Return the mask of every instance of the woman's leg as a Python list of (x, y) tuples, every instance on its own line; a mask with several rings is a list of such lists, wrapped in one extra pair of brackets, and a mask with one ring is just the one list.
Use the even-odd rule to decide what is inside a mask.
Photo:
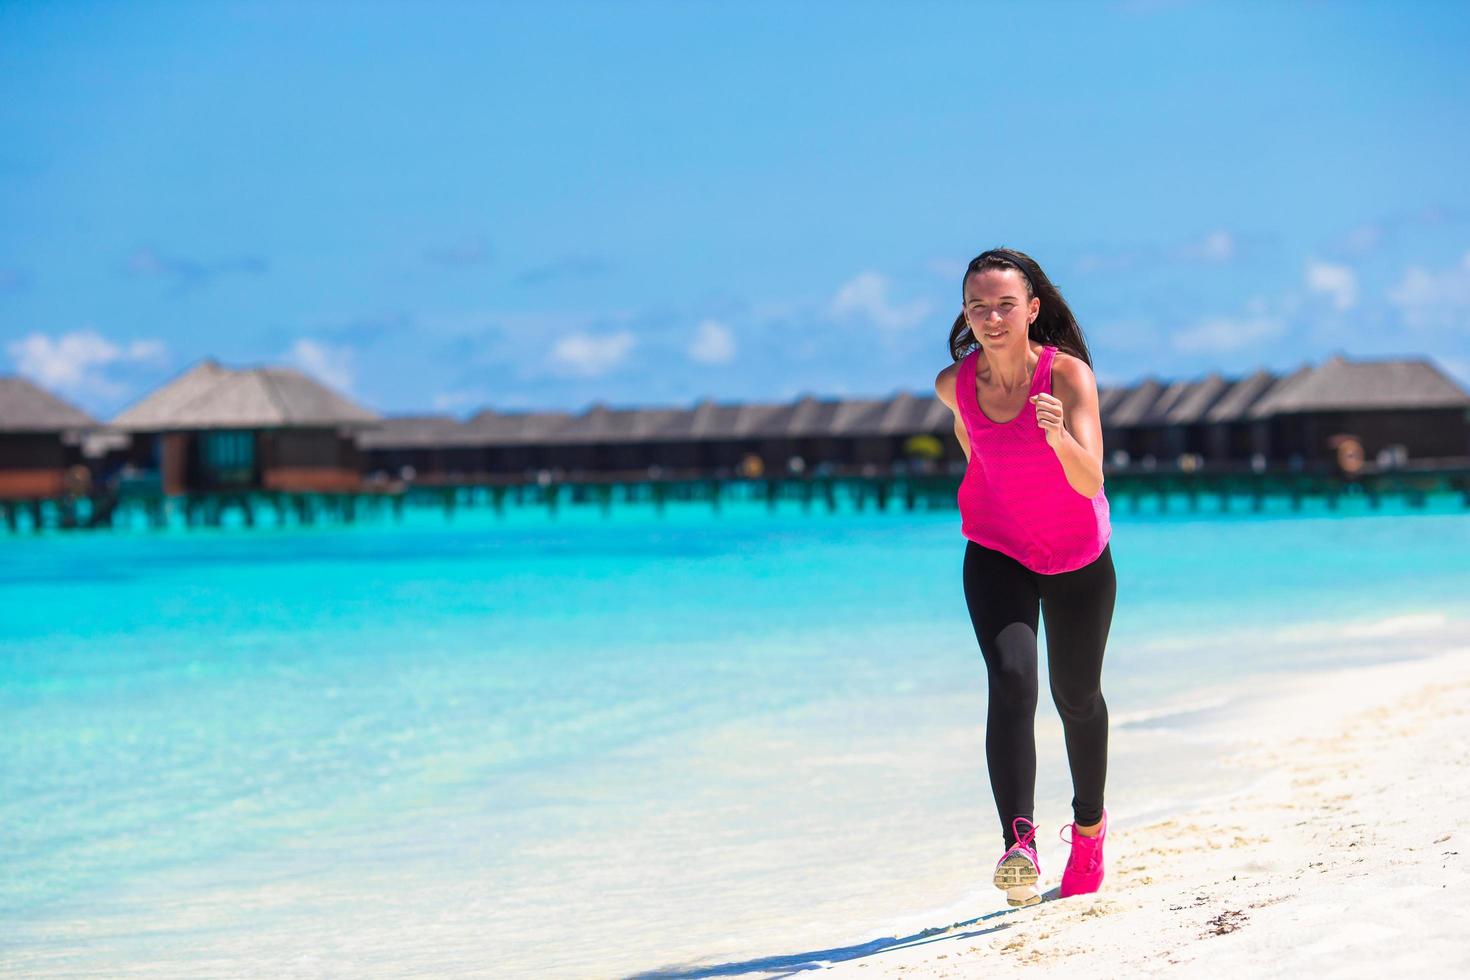
[(1075, 823), (1086, 827), (1101, 821), (1107, 762), (1108, 713), (1101, 689), (1101, 668), (1116, 597), (1116, 578), (1109, 545), (1093, 563), (1071, 572), (1038, 576), (1042, 600), (1042, 614), (1047, 636), (1048, 671), (1052, 696), (1061, 717), (1074, 790), (1072, 805)]
[(1036, 769), (1034, 722), (1038, 693), (1037, 631), (1040, 599), (1032, 573), (1013, 558), (970, 541), (965, 552), (963, 574), (964, 592), (970, 616), (987, 667), (988, 701), (985, 746), (990, 779), (1007, 849), (1014, 844), (1013, 817), (1033, 818)]

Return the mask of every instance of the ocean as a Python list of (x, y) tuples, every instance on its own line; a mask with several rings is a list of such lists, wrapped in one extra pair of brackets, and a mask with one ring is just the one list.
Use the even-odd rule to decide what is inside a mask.
[[(714, 512), (704, 503), (523, 510), (410, 510), (402, 523), (3, 535), (0, 550), (0, 970), (17, 974), (133, 975), (744, 976), (1005, 907), (989, 876), (1002, 842), (984, 765), (985, 671), (962, 597), (958, 512), (814, 510), (735, 501)], [(1112, 550), (1120, 587), (1102, 678), (1111, 719), (1107, 806), (1115, 826), (1239, 788), (1219, 722), (1284, 681), (1351, 664), (1423, 656), (1470, 635), (1470, 513), (1449, 495), (1418, 509), (1348, 500), (1338, 512), (1273, 500), (1265, 511), (1131, 513), (1114, 500)], [(1043, 682), (1037, 718), (1038, 808), (1044, 872), (1059, 872), (1071, 793), (1059, 721)]]

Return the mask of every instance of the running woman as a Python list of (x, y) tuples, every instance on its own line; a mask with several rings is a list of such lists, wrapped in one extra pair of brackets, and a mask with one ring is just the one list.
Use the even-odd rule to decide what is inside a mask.
[(1103, 446), (1095, 378), (1082, 332), (1059, 292), (1032, 257), (1015, 250), (997, 247), (970, 261), (962, 282), (963, 310), (950, 331), (949, 352), (954, 362), (936, 377), (935, 391), (955, 415), (955, 432), (969, 461), (957, 495), (964, 538), (963, 591), (989, 678), (985, 754), (1005, 847), (993, 877), (1013, 907), (1041, 902), (1034, 811), (1036, 764), (1034, 721), (1038, 695), (1038, 611), (1046, 626), (1049, 687), (1062, 720), (1073, 789), (1070, 856), (1060, 882), (1060, 897), (1097, 891), (1102, 881), (1107, 815), (1103, 805), (1109, 719), (1100, 686), (1102, 661), (1115, 603), (1116, 579), (1111, 557), (1109, 506), (1103, 491)]

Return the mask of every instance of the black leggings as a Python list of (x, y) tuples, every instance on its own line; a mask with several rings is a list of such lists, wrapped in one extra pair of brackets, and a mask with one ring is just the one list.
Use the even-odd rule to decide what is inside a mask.
[(1116, 597), (1116, 580), (1109, 544), (1093, 562), (1077, 570), (1051, 575), (1036, 573), (1009, 556), (969, 540), (963, 560), (964, 596), (987, 668), (989, 690), (985, 745), (989, 775), (1007, 849), (1015, 842), (1011, 821), (1017, 816), (1033, 819), (1036, 770), (1034, 722), (1038, 696), (1038, 606), (1046, 628), (1050, 690), (1061, 718), (1074, 791), (1072, 806), (1074, 820), (1085, 827), (1097, 823), (1102, 815), (1107, 754), (1108, 716), (1100, 685), (1101, 668)]

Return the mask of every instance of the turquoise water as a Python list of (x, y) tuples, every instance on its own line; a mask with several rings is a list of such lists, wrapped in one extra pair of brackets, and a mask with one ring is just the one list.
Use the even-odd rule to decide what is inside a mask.
[[(878, 514), (686, 503), (660, 514), (628, 504), (545, 512), (413, 511), (403, 524), (0, 537), (0, 963), (22, 972), (195, 975), (219, 969), (600, 976), (819, 949), (964, 896), (999, 835), (983, 763), (984, 672), (958, 579), (964, 546), (955, 512)], [(1466, 634), (1470, 517), (1450, 498), (1418, 511), (1290, 512), (1283, 501), (1262, 514), (1113, 514), (1119, 598), (1103, 681), (1114, 724), (1109, 799), (1144, 804), (1175, 797), (1197, 777), (1166, 726), (1196, 707), (1225, 705), (1248, 678), (1426, 653)], [(1055, 715), (1042, 687), (1038, 800), (1062, 815), (1070, 793)]]

